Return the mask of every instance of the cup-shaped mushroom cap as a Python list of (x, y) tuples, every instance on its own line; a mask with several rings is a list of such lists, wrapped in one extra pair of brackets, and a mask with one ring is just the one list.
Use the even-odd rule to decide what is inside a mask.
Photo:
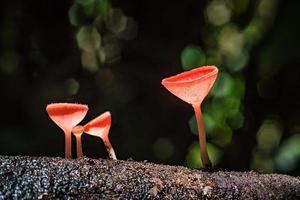
[(91, 135), (103, 138), (104, 140), (104, 137), (107, 137), (110, 129), (111, 123), (111, 116), (110, 112), (105, 112), (85, 125), (84, 126), (84, 132)]
[(212, 87), (217, 77), (218, 71), (217, 67), (213, 66), (202, 66), (204, 67), (199, 67), (195, 69), (181, 73), (177, 75), (166, 78), (162, 80), (162, 85), (173, 94), (184, 101), (193, 105), (197, 104), (201, 104), (203, 100), (208, 93)]
[(46, 109), (49, 116), (59, 127), (65, 131), (71, 131), (73, 127), (77, 125), (80, 121), (82, 121), (85, 116), (86, 115), (88, 110), (88, 105), (69, 103), (55, 103), (47, 105)]

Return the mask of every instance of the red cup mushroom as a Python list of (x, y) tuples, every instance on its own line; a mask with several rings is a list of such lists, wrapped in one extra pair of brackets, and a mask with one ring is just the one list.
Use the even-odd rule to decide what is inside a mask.
[(211, 168), (211, 163), (207, 152), (206, 143), (206, 137), (205, 130), (202, 118), (201, 105), (202, 102), (212, 87), (217, 77), (218, 71), (217, 67), (213, 66), (203, 66), (192, 70), (181, 73), (177, 75), (166, 78), (162, 80), (162, 84), (166, 89), (179, 98), (184, 101), (192, 105), (196, 116), (198, 127), (198, 132), (201, 158), (204, 168)]
[(108, 136), (111, 124), (111, 116), (110, 112), (105, 112), (85, 125), (84, 126), (84, 132), (91, 135), (98, 137), (100, 137), (103, 141), (108, 153), (109, 157), (114, 160), (116, 160), (117, 159), (113, 148), (109, 140), (109, 138)]
[(47, 105), (46, 110), (50, 118), (64, 131), (65, 137), (65, 156), (66, 158), (70, 158), (72, 157), (71, 152), (71, 132), (73, 128), (74, 127), (84, 118), (88, 110), (88, 105), (69, 103), (55, 103)]

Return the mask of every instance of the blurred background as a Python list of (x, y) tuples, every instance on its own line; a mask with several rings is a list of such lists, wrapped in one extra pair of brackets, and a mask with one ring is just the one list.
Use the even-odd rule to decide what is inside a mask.
[[(64, 134), (48, 117), (45, 108), (48, 103), (57, 102), (77, 102), (89, 105), (89, 112), (81, 124), (86, 123), (107, 110), (111, 111), (113, 120), (110, 135), (111, 141), (119, 158), (175, 165), (182, 165), (194, 168), (201, 168), (196, 123), (192, 107), (169, 93), (160, 83), (163, 78), (203, 65), (217, 65), (220, 71), (216, 84), (202, 105), (203, 114), (208, 140), (208, 150), (215, 168), (234, 170), (254, 170), (264, 172), (275, 172), (300, 175), (300, 38), (299, 1), (259, 0), (190, 0), (186, 1), (130, 0), (79, 0), (69, 1), (47, 0), (41, 1), (1, 0), (0, 5), (0, 87), (1, 94), (0, 155), (60, 156), (64, 156)], [(83, 139), (83, 151), (86, 156), (94, 158), (108, 158), (101, 140), (84, 134)], [(74, 152), (75, 156), (75, 141), (73, 137)]]

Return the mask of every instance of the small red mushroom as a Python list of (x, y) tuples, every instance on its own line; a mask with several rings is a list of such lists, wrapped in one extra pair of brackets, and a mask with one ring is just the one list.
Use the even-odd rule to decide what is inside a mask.
[(110, 112), (105, 112), (85, 125), (84, 126), (84, 132), (91, 135), (99, 137), (102, 139), (107, 150), (109, 157), (114, 160), (117, 160), (114, 150), (109, 140), (109, 138), (108, 136), (111, 124), (111, 116)]
[(88, 105), (69, 103), (55, 103), (47, 105), (46, 110), (50, 118), (64, 131), (65, 135), (65, 156), (66, 158), (70, 158), (72, 157), (71, 152), (71, 132), (73, 128), (74, 127), (84, 118), (88, 110)]
[(199, 67), (195, 69), (181, 73), (177, 75), (166, 78), (162, 80), (162, 85), (173, 94), (179, 98), (193, 106), (197, 121), (198, 126), (200, 150), (201, 158), (204, 168), (211, 168), (211, 163), (207, 152), (206, 145), (206, 140), (205, 129), (203, 124), (201, 108), (201, 104), (204, 99), (212, 87), (217, 77), (218, 71), (217, 67), (213, 66), (205, 66), (203, 67)]
[(72, 129), (72, 131), (73, 133), (76, 138), (76, 147), (77, 157), (83, 157), (82, 147), (81, 138), (82, 135), (84, 130), (83, 131), (83, 126), (79, 125), (78, 125), (76, 126)]

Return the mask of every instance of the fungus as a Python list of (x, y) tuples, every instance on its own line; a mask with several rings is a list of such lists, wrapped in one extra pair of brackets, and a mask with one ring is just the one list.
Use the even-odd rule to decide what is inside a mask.
[(111, 116), (110, 112), (105, 112), (85, 125), (84, 126), (84, 132), (91, 135), (98, 137), (100, 137), (103, 141), (107, 151), (110, 158), (110, 159), (117, 160), (114, 150), (109, 140), (109, 138), (108, 136), (111, 124)]
[(217, 67), (213, 66), (206, 66), (202, 67), (199, 67), (195, 69), (181, 73), (177, 75), (166, 78), (162, 80), (162, 84), (166, 89), (179, 98), (184, 101), (192, 105), (196, 116), (198, 128), (198, 132), (201, 158), (204, 168), (211, 168), (211, 163), (207, 152), (206, 145), (206, 139), (205, 130), (202, 118), (201, 103), (212, 87), (217, 77), (218, 71)]
[(81, 157), (83, 156), (82, 147), (81, 141), (81, 137), (83, 133), (83, 126), (79, 125), (78, 125), (76, 126), (72, 129), (72, 131), (73, 133), (76, 138), (76, 147), (77, 157)]
[(85, 116), (88, 110), (88, 105), (69, 103), (53, 103), (55, 104), (51, 104), (47, 105), (46, 110), (48, 114), (52, 121), (56, 124), (64, 131), (65, 137), (65, 156), (66, 158), (70, 158), (72, 157), (71, 152), (71, 134), (72, 128), (78, 124)]

